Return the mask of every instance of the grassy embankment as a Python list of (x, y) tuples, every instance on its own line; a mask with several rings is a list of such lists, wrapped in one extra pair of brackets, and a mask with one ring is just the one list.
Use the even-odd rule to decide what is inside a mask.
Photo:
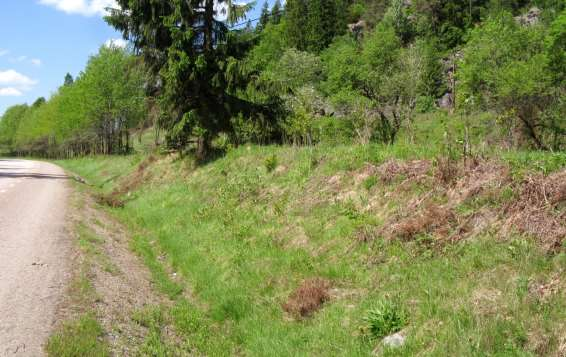
[[(559, 234), (564, 224), (556, 220), (564, 216), (563, 183), (566, 154), (491, 150), (482, 144), (490, 132), (489, 126), (481, 124), (471, 128), (472, 149), (477, 160), (467, 160), (466, 166), (460, 157), (458, 140), (465, 133), (459, 121), (422, 120), (411, 137), (406, 132), (394, 146), (321, 145), (313, 147), (243, 146), (210, 163), (196, 167), (189, 158), (140, 154), (129, 156), (83, 158), (58, 163), (83, 177), (101, 192), (125, 202), (124, 207), (109, 209), (132, 230), (132, 247), (151, 268), (156, 285), (176, 302), (170, 307), (161, 307), (155, 318), (145, 320), (151, 331), (143, 351), (161, 356), (190, 350), (209, 355), (295, 356), (300, 355), (367, 355), (380, 345), (380, 327), (386, 333), (402, 329), (408, 340), (400, 350), (382, 350), (383, 355), (559, 355), (566, 352), (566, 251)], [(392, 325), (374, 318), (374, 338), (368, 326), (369, 311), (385, 302), (394, 318)], [(302, 285), (302, 291), (316, 295), (319, 301), (307, 307), (289, 297)], [(546, 202), (530, 201), (529, 182), (546, 184)], [(169, 346), (160, 335), (167, 324), (183, 337), (178, 346)], [(169, 279), (174, 271), (181, 278), (183, 291)], [(536, 217), (540, 224), (524, 225), (528, 217)], [(443, 136), (448, 127), (452, 139)]]

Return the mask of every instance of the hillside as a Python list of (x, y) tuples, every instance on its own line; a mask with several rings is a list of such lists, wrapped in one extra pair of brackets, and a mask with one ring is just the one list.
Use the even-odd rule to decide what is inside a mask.
[[(452, 159), (439, 155), (447, 149), (435, 115), (420, 119), (423, 127), (415, 128), (413, 142), (427, 141), (429, 146), (414, 145), (404, 133), (395, 145), (290, 147), (243, 145), (204, 165), (174, 154), (143, 153), (127, 156), (85, 158), (58, 162), (93, 185), (100, 202), (131, 229), (134, 249), (153, 271), (153, 282), (174, 301), (171, 305), (158, 307), (161, 318), (152, 322), (143, 351), (161, 355), (179, 355), (190, 352), (207, 355), (369, 355), (373, 351), (382, 355), (532, 355), (561, 356), (566, 352), (565, 313), (566, 224), (566, 156), (562, 153), (543, 153), (512, 151), (477, 152), (481, 145), (472, 145), (474, 154), (465, 159), (456, 145)], [(401, 348), (383, 348), (382, 337), (398, 331), (407, 339)], [(170, 328), (182, 337), (175, 344), (164, 336)], [(454, 123), (453, 133), (458, 134), (458, 119), (448, 119), (448, 128)]]

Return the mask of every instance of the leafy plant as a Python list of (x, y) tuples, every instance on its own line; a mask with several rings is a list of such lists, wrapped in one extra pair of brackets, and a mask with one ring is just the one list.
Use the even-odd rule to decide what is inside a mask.
[(406, 325), (407, 321), (406, 315), (403, 309), (396, 303), (389, 299), (383, 299), (376, 304), (373, 308), (368, 311), (364, 320), (367, 323), (367, 327), (370, 333), (373, 338), (381, 338), (401, 330)]

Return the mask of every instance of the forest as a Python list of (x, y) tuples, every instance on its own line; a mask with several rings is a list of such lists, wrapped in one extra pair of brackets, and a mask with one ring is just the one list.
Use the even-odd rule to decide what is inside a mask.
[(131, 42), (129, 48), (104, 47), (90, 59), (85, 69), (74, 79), (69, 75), (62, 86), (49, 98), (40, 98), (31, 105), (22, 104), (9, 108), (0, 120), (0, 146), (13, 154), (57, 158), (75, 157), (90, 154), (119, 154), (131, 151), (133, 133), (151, 127), (168, 150), (192, 152), (202, 159), (220, 150), (246, 143), (312, 145), (322, 142), (366, 144), (370, 142), (395, 143), (399, 130), (410, 130), (420, 114), (441, 110), (460, 115), (464, 121), (479, 113), (490, 113), (502, 143), (509, 147), (559, 151), (565, 149), (566, 125), (566, 11), (562, 0), (477, 0), (473, 1), (375, 0), (290, 0), (284, 5), (278, 0), (271, 9), (265, 2), (259, 21), (245, 20), (251, 5), (209, 0), (204, 2), (167, 1), (163, 2), (119, 1), (120, 9), (112, 9), (106, 21)]

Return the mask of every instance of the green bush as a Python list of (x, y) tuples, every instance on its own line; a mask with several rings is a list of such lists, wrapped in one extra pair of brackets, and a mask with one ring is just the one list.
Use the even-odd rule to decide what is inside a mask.
[(402, 308), (396, 303), (387, 299), (378, 302), (375, 307), (369, 310), (365, 319), (369, 332), (373, 338), (381, 338), (401, 330), (406, 325), (406, 315)]
[(354, 135), (354, 130), (352, 125), (352, 121), (346, 118), (328, 117), (322, 117), (316, 120), (315, 125), (317, 134), (316, 141), (320, 143), (335, 145), (346, 144), (351, 143)]
[(268, 172), (272, 172), (276, 168), (278, 164), (278, 160), (276, 155), (269, 155), (265, 160), (265, 166)]
[(427, 113), (432, 112), (435, 108), (435, 100), (433, 97), (429, 96), (419, 96), (416, 101), (415, 108), (415, 110), (419, 113)]

